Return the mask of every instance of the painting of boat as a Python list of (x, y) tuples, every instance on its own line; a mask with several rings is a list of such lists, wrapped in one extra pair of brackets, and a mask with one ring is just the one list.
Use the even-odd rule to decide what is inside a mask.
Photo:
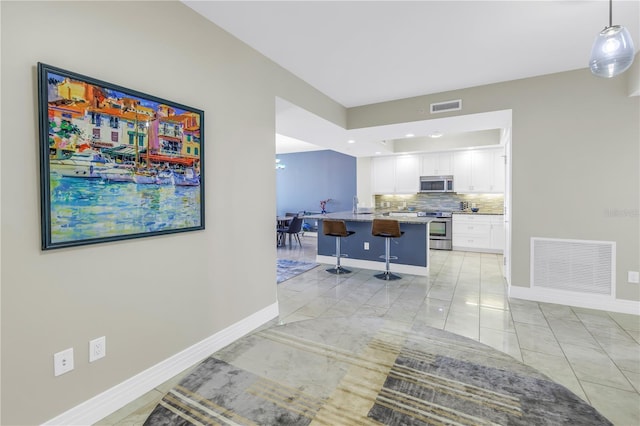
[(157, 180), (157, 173), (155, 170), (141, 169), (137, 169), (133, 174), (133, 181), (138, 184), (149, 185), (156, 184)]
[(158, 172), (156, 179), (156, 184), (161, 185), (174, 185), (174, 173), (170, 170), (162, 170)]
[(100, 179), (102, 173), (114, 167), (116, 162), (103, 156), (100, 152), (90, 149), (86, 149), (80, 152), (74, 152), (67, 157), (56, 159), (51, 159), (49, 163), (50, 167), (50, 171), (64, 177), (85, 178)]
[(38, 62), (38, 112), (40, 148), (40, 176), (42, 216), (41, 227), (43, 250), (204, 229), (204, 111)]
[(134, 174), (132, 169), (123, 167), (116, 165), (115, 167), (107, 169), (99, 173), (100, 177), (105, 180), (109, 182), (134, 182)]
[(187, 168), (181, 173), (178, 172), (174, 173), (174, 184), (177, 186), (196, 186), (200, 185), (200, 177), (196, 173), (193, 168)]

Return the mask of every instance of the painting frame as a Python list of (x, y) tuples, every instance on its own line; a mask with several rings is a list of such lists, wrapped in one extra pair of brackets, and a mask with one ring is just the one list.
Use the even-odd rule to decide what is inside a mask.
[(53, 66), (38, 62), (37, 67), (41, 213), (41, 250), (47, 250), (201, 230), (205, 229), (204, 111), (193, 107)]

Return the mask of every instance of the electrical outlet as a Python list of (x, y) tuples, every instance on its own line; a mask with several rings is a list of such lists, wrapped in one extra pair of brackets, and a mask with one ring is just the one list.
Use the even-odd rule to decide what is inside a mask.
[(106, 356), (106, 338), (107, 337), (103, 336), (92, 340), (89, 343), (89, 362), (93, 362), (97, 360)]
[(640, 283), (640, 272), (636, 271), (628, 271), (628, 282), (631, 283)]
[(74, 359), (73, 348), (70, 348), (54, 354), (54, 376), (59, 376), (68, 372), (74, 369)]
[(364, 242), (364, 250), (369, 250), (369, 242)]

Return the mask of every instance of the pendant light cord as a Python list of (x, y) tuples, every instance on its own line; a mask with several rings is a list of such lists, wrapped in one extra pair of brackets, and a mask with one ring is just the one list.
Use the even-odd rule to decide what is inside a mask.
[(612, 0), (609, 0), (609, 27), (612, 27)]

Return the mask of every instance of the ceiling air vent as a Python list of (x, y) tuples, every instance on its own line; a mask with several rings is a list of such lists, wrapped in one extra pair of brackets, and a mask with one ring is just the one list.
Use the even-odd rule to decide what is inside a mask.
[(433, 115), (433, 113), (437, 113), (453, 111), (462, 109), (462, 99), (447, 101), (443, 102), (435, 103), (430, 104), (430, 111)]

